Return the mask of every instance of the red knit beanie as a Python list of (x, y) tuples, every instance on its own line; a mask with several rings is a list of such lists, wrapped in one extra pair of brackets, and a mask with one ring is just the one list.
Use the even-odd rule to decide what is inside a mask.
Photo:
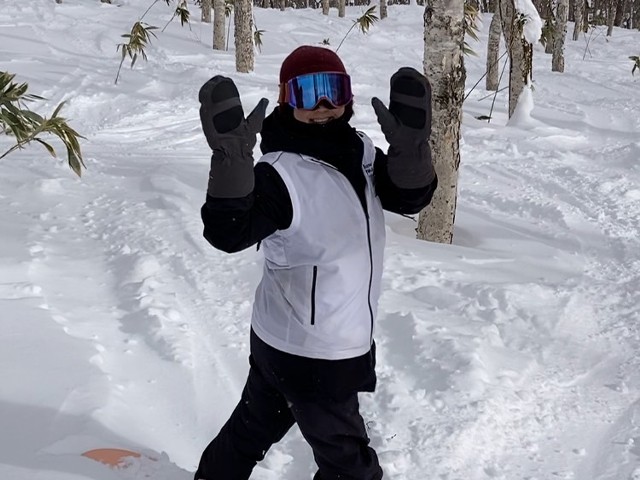
[(296, 49), (286, 57), (282, 64), (280, 72), (280, 84), (284, 84), (291, 79), (298, 76), (312, 73), (325, 72), (334, 72), (347, 73), (343, 63), (335, 52), (324, 47), (310, 46), (301, 46)]

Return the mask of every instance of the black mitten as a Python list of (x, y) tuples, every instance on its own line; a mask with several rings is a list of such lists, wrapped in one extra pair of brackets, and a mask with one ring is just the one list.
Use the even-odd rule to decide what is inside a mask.
[(431, 183), (435, 176), (429, 144), (432, 117), (431, 106), (431, 87), (426, 77), (411, 67), (403, 67), (392, 76), (390, 82), (390, 101), (388, 109), (378, 98), (374, 97), (371, 102), (389, 146), (388, 155), (388, 172), (390, 178), (397, 187), (410, 189), (425, 187)]
[(207, 193), (212, 197), (223, 198), (241, 198), (252, 192), (254, 187), (253, 158), (253, 149), (256, 143), (256, 134), (260, 132), (269, 100), (263, 98), (245, 120), (238, 91), (232, 79), (221, 76), (214, 76), (202, 86), (199, 93), (201, 123), (207, 141), (213, 152)]

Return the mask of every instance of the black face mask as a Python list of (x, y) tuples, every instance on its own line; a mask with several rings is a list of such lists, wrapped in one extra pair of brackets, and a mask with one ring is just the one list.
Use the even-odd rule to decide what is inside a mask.
[(355, 129), (349, 125), (349, 121), (353, 114), (353, 108), (349, 105), (342, 116), (325, 124), (308, 124), (300, 122), (293, 117), (293, 108), (288, 105), (280, 105), (266, 118), (263, 124), (261, 134), (262, 140), (260, 146), (263, 154), (276, 151), (284, 151), (307, 155), (329, 163), (341, 170), (350, 164), (360, 165), (362, 161), (363, 144)]
[(325, 124), (307, 124), (297, 121), (293, 116), (293, 109), (287, 105), (282, 105), (274, 110), (263, 122), (261, 134), (262, 140), (260, 146), (263, 153), (282, 151), (306, 155), (323, 161), (338, 169), (349, 181), (353, 187), (364, 208), (366, 209), (365, 192), (366, 181), (362, 166), (363, 158), (364, 144), (354, 128), (349, 125), (349, 121), (353, 113), (352, 106), (348, 106), (343, 116)]

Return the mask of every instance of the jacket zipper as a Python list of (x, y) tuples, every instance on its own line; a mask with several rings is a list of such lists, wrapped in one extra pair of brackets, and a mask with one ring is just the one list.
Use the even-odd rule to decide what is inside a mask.
[[(364, 205), (363, 208), (366, 220), (367, 234), (367, 240), (369, 252), (370, 268), (369, 282), (367, 299), (369, 308), (371, 329), (370, 330), (370, 344), (373, 340), (374, 320), (373, 310), (371, 303), (371, 295), (373, 275), (373, 256), (371, 240), (370, 221), (368, 210)], [(366, 195), (365, 197), (365, 204), (366, 202)]]
[(315, 316), (316, 302), (315, 300), (316, 294), (317, 276), (318, 266), (313, 266), (312, 286), (311, 291), (311, 326), (315, 325)]
[[(370, 316), (370, 342), (373, 342), (374, 317), (371, 302), (371, 295), (373, 276), (373, 256), (371, 240), (370, 221), (367, 204), (367, 198), (366, 193), (368, 190), (368, 181), (365, 187), (365, 206), (361, 203), (358, 194), (352, 184), (345, 178), (353, 190), (359, 203), (361, 204), (366, 222), (368, 248), (369, 252), (370, 267), (369, 282), (367, 300)], [(317, 273), (317, 266), (314, 266), (314, 271), (312, 293), (312, 303), (311, 324), (315, 325), (315, 288)], [(306, 158), (312, 161), (326, 166), (333, 169), (342, 174), (339, 169), (328, 163), (311, 157), (307, 157), (300, 155), (302, 159)], [(366, 172), (362, 172), (367, 176)]]

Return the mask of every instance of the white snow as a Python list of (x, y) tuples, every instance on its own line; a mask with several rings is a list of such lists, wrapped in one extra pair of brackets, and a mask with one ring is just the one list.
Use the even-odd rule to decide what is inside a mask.
[[(109, 480), (119, 478), (190, 479), (201, 452), (234, 408), (246, 376), (251, 299), (260, 274), (261, 256), (254, 248), (232, 256), (213, 250), (202, 237), (199, 209), (205, 197), (209, 154), (198, 120), (197, 90), (215, 73), (235, 78), (247, 112), (265, 95), (275, 106), (279, 64), (296, 45), (329, 39), (334, 49), (363, 9), (350, 6), (344, 19), (315, 10), (254, 10), (264, 43), (253, 74), (235, 74), (233, 52), (211, 51), (211, 27), (200, 23), (193, 5), (191, 29), (173, 23), (148, 47), (148, 61), (124, 68), (118, 85), (113, 85), (120, 57), (115, 48), (151, 1), (121, 0), (114, 6), (86, 0), (0, 0), (0, 63), (47, 100), (31, 107), (48, 115), (62, 99), (69, 101), (62, 113), (85, 138), (82, 146), (88, 168), (81, 179), (35, 144), (0, 161), (0, 479), (5, 480)], [(413, 220), (388, 214), (388, 244), (377, 335), (379, 387), (375, 394), (362, 395), (362, 412), (388, 478), (408, 480), (626, 480), (640, 477), (640, 79), (632, 77), (629, 47), (640, 42), (640, 32), (616, 29), (612, 37), (594, 36), (586, 52), (583, 41), (566, 43), (566, 74), (553, 73), (540, 45), (535, 46), (533, 85), (520, 119), (507, 122), (506, 91), (499, 92), (491, 124), (475, 118), (489, 113), (493, 99), (479, 86), (465, 102), (459, 196), (454, 246), (415, 241)], [(388, 19), (376, 24), (367, 36), (354, 31), (339, 51), (352, 75), (356, 98), (354, 124), (385, 145), (369, 101), (373, 95), (388, 98), (388, 79), (399, 66), (422, 67), (422, 14), (406, 15), (413, 7), (391, 6)], [(313, 455), (294, 428), (255, 471), (254, 480), (309, 480), (314, 473)], [(130, 469), (116, 472), (79, 455), (97, 447), (119, 447), (147, 453)], [(471, 46), (481, 55), (466, 58), (469, 87), (483, 74), (488, 22), (485, 18), (481, 42)], [(144, 20), (162, 28), (173, 12), (160, 1)], [(0, 153), (12, 146), (12, 138), (1, 136)]]
[(523, 36), (527, 42), (534, 44), (539, 41), (542, 35), (543, 22), (532, 0), (516, 0), (514, 1), (516, 12), (520, 13), (526, 19), (523, 28)]

